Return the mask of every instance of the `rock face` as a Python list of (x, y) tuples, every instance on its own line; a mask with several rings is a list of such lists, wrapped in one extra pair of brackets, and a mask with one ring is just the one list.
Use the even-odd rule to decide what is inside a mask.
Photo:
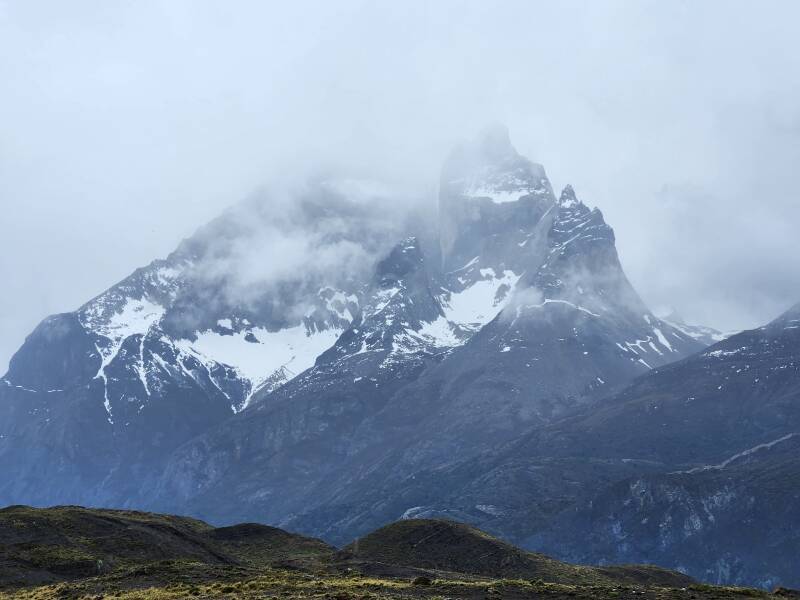
[(774, 588), (781, 584), (797, 586), (797, 534), (800, 499), (798, 487), (800, 436), (788, 434), (774, 440), (743, 451), (718, 464), (693, 469), (630, 478), (609, 487), (572, 515), (559, 520), (559, 531), (548, 530), (546, 543), (537, 545), (560, 548), (560, 555), (609, 564), (614, 560), (632, 561), (639, 560), (666, 565), (706, 581)]
[(773, 587), (777, 585), (797, 586), (800, 581), (796, 563), (800, 525), (800, 454), (800, 304), (763, 328), (737, 334), (687, 359), (650, 373), (616, 396), (607, 399), (602, 409), (537, 440), (563, 454), (586, 451), (586, 446), (602, 448), (605, 459), (638, 459), (658, 466), (655, 472), (625, 478), (597, 492), (589, 493), (544, 534), (528, 543), (581, 561), (644, 561), (677, 568), (703, 580)]
[[(529, 548), (568, 560), (590, 564), (651, 563), (685, 572), (701, 580), (772, 588), (779, 585), (797, 587), (800, 582), (796, 565), (800, 508), (798, 449), (800, 426), (800, 333), (800, 305), (764, 327), (735, 335), (686, 359), (655, 369), (617, 392), (562, 418), (529, 430), (504, 445), (468, 458), (420, 470), (394, 488), (398, 504), (407, 505), (406, 516), (416, 518), (447, 517), (466, 521)], [(382, 494), (365, 485), (352, 495), (362, 495), (364, 516)]]
[[(704, 350), (713, 333), (655, 318), (627, 280), (616, 251), (613, 231), (599, 210), (586, 207), (569, 185), (556, 197), (543, 167), (517, 154), (503, 128), (494, 128), (452, 152), (442, 171), (436, 228), (431, 230), (399, 218), (379, 186), (348, 180), (311, 181), (288, 205), (254, 198), (212, 222), (163, 260), (153, 262), (72, 313), (47, 318), (29, 337), (0, 383), (0, 503), (111, 505), (190, 514), (218, 523), (258, 521), (301, 531), (341, 544), (389, 522), (408, 517), (445, 517), (466, 521), (513, 541), (583, 561), (651, 561), (722, 582), (797, 584), (782, 566), (758, 570), (778, 550), (766, 549), (760, 557), (735, 549), (745, 538), (713, 537), (711, 521), (682, 538), (676, 529), (655, 549), (648, 524), (707, 505), (719, 524), (736, 517), (773, 528), (759, 502), (718, 517), (714, 498), (759, 497), (756, 469), (729, 458), (766, 443), (785, 449), (798, 425), (796, 351), (797, 309), (761, 330), (741, 333)], [(775, 467), (774, 491), (796, 469), (789, 459)], [(718, 570), (695, 550), (707, 543), (720, 550)], [(795, 536), (775, 530), (782, 549), (799, 547)], [(631, 489), (642, 490), (648, 499), (633, 511)], [(770, 450), (743, 454), (763, 460), (779, 454)], [(554, 523), (569, 535), (553, 538)], [(736, 480), (724, 486), (719, 473)]]
[(701, 348), (696, 341), (652, 316), (623, 274), (614, 246), (613, 233), (597, 210), (586, 208), (569, 188), (556, 200), (542, 168), (519, 156), (504, 136), (494, 132), (457, 152), (444, 168), (440, 212), (442, 240), (440, 257), (425, 254), (417, 237), (403, 240), (380, 262), (360, 299), (360, 310), (349, 327), (312, 367), (275, 391), (255, 394), (248, 408), (171, 453), (162, 478), (136, 502), (156, 502), (159, 508), (189, 511), (215, 521), (257, 519), (313, 533), (340, 542), (394, 519), (442, 494), (437, 484), (408, 485), (426, 472), (455, 465), (597, 401), (607, 389)]
[[(290, 208), (257, 196), (231, 210), (182, 243), (170, 256), (144, 267), (72, 313), (45, 318), (12, 359), (8, 372), (0, 382), (0, 504), (21, 501), (39, 504), (63, 502), (122, 505), (135, 496), (143, 481), (155, 476), (163, 459), (181, 444), (246, 408), (256, 393), (268, 393), (313, 365), (318, 356), (333, 345), (360, 311), (360, 295), (370, 270), (356, 260), (387, 251), (386, 238), (403, 230), (370, 207), (382, 204), (359, 188), (337, 182), (313, 182), (299, 192)], [(347, 269), (333, 269), (321, 259), (298, 270), (293, 253), (302, 242), (301, 255), (314, 257), (317, 252), (350, 259)]]

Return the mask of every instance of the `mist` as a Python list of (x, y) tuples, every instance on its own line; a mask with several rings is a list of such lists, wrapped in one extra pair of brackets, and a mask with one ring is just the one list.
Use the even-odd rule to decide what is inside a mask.
[[(48, 314), (72, 310), (137, 268), (176, 249), (181, 239), (266, 184), (324, 170), (393, 183), (405, 192), (392, 205), (435, 203), (438, 171), (451, 147), (490, 122), (505, 122), (519, 152), (544, 165), (556, 189), (572, 183), (580, 200), (599, 208), (615, 231), (621, 261), (635, 288), (652, 309), (676, 308), (686, 320), (728, 330), (760, 326), (800, 299), (800, 235), (795, 173), (800, 157), (800, 46), (795, 32), (800, 6), (793, 2), (410, 2), (396, 3), (348, 2), (41, 2), (0, 2), (0, 282), (0, 371), (38, 321)], [(287, 248), (299, 256), (316, 242), (287, 236)]]

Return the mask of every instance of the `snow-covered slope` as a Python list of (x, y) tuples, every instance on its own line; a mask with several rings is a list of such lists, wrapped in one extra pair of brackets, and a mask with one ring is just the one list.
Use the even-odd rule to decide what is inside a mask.
[[(0, 394), (0, 407), (14, 413), (12, 430), (0, 439), (0, 447), (16, 437), (19, 467), (9, 471), (12, 498), (49, 501), (74, 493), (79, 498), (119, 498), (121, 481), (152, 460), (162, 459), (174, 447), (245, 408), (255, 394), (272, 392), (310, 367), (323, 352), (332, 346), (360, 312), (360, 295), (372, 274), (372, 265), (403, 227), (378, 199), (364, 198), (362, 188), (345, 197), (340, 189), (353, 190), (353, 182), (343, 186), (326, 181), (306, 185), (286, 210), (270, 198), (256, 197), (238, 205), (182, 243), (171, 255), (140, 269), (73, 312), (47, 318), (13, 357)], [(48, 464), (34, 480), (14, 475), (43, 460)], [(286, 252), (299, 248), (303, 260), (317, 260), (309, 265)], [(327, 264), (327, 255), (350, 259)], [(53, 487), (40, 482), (52, 475)], [(43, 435), (52, 441), (41, 447)], [(73, 438), (83, 441), (73, 447)]]
[[(114, 407), (119, 403), (138, 402), (141, 410), (163, 386), (163, 377), (179, 380), (203, 378), (227, 398), (232, 411), (237, 412), (246, 406), (253, 392), (264, 386), (273, 390), (311, 366), (319, 355), (333, 344), (358, 311), (359, 302), (357, 294), (329, 286), (320, 287), (316, 293), (297, 288), (288, 290), (295, 303), (306, 307), (304, 312), (278, 320), (272, 311), (267, 313), (216, 304), (204, 308), (203, 323), (193, 330), (170, 327), (180, 317), (186, 297), (193, 294), (198, 283), (193, 260), (175, 254), (165, 261), (155, 262), (86, 304), (76, 314), (88, 337), (92, 337), (101, 360), (95, 377), (103, 382), (104, 403), (110, 424), (114, 422)], [(136, 372), (142, 389), (119, 388), (113, 384), (113, 369), (124, 366)], [(124, 354), (120, 354), (128, 340), (135, 340), (137, 348)]]

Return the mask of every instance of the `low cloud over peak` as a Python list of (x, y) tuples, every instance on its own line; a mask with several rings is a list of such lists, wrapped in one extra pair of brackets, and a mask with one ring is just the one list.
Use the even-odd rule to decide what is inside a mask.
[(616, 234), (620, 258), (632, 282), (650, 306), (675, 306), (685, 318), (726, 330), (755, 326), (769, 320), (800, 298), (798, 209), (795, 174), (800, 155), (800, 47), (793, 28), (800, 15), (796, 2), (776, 2), (759, 12), (750, 4), (718, 0), (702, 3), (405, 2), (394, 5), (357, 2), (239, 3), (234, 7), (158, 1), (124, 4), (28, 2), (0, 4), (0, 78), (5, 82), (0, 131), (0, 201), (7, 226), (0, 240), (0, 275), (5, 292), (0, 303), (0, 366), (44, 315), (73, 309), (141, 265), (170, 252), (180, 240), (261, 185), (321, 167), (362, 178), (399, 183), (412, 192), (392, 201), (397, 204), (435, 198), (440, 166), (452, 147), (495, 120), (507, 124), (518, 152), (545, 166), (556, 190), (571, 182), (587, 205), (600, 207)]

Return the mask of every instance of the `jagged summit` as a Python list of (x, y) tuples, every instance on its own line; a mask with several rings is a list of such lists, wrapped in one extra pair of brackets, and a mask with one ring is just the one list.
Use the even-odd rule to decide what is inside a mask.
[[(219, 521), (248, 520), (287, 524), (340, 542), (422, 506), (443, 511), (446, 492), (427, 473), (476, 456), (601, 400), (606, 391), (650, 370), (700, 350), (703, 345), (653, 316), (625, 277), (615, 246), (614, 233), (598, 209), (589, 210), (568, 185), (557, 200), (543, 167), (517, 153), (505, 128), (493, 128), (455, 150), (442, 167), (438, 237), (395, 217), (386, 204), (366, 201), (375, 185), (308, 183), (294, 206), (276, 209), (266, 200), (223, 214), (169, 257), (139, 270), (76, 312), (48, 319), (29, 337), (0, 386), (0, 502), (130, 505), (196, 514)], [(458, 508), (475, 520), (495, 510), (477, 502)], [(298, 240), (309, 251), (295, 255)]]
[(394, 279), (401, 277), (415, 269), (419, 264), (423, 262), (423, 257), (418, 238), (414, 236), (410, 236), (397, 244), (391, 251), (387, 257), (378, 263), (377, 270), (381, 277), (381, 284), (386, 285), (394, 282)]
[(445, 193), (440, 195), (440, 205), (451, 197), (476, 198), (484, 198), (496, 204), (516, 201), (526, 195), (553, 196), (552, 189), (542, 165), (531, 161), (518, 153), (511, 143), (508, 131), (504, 126), (491, 126), (470, 142), (457, 146), (445, 162), (441, 178), (441, 185)]
[(446, 162), (457, 161), (469, 163), (473, 166), (492, 164), (501, 164), (505, 162), (522, 158), (512, 143), (508, 129), (503, 123), (494, 123), (486, 126), (470, 138), (462, 141), (454, 146)]
[(489, 125), (482, 130), (478, 135), (474, 143), (488, 159), (498, 161), (511, 157), (515, 157), (519, 156), (517, 151), (511, 143), (509, 131), (506, 125), (498, 122)]
[[(508, 269), (508, 263), (518, 261), (517, 255), (527, 253), (534, 247), (525, 245), (525, 237), (531, 235), (538, 225), (544, 226), (543, 218), (556, 201), (552, 188), (543, 167), (518, 154), (511, 144), (506, 129), (491, 129), (471, 142), (457, 147), (442, 167), (439, 200), (439, 230), (442, 259), (445, 271), (450, 272), (466, 264), (477, 255), (503, 255)], [(498, 260), (484, 258), (488, 262), (478, 267), (498, 269)]]
[(576, 204), (582, 203), (578, 199), (572, 186), (567, 184), (562, 191), (559, 198), (559, 205), (563, 207), (569, 208)]

